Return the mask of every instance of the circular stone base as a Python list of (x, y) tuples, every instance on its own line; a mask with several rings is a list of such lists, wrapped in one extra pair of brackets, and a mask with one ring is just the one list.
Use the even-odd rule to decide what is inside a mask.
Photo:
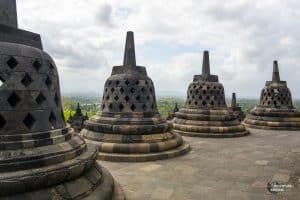
[[(86, 172), (81, 176), (73, 180), (51, 187), (35, 191), (25, 193), (21, 193), (16, 195), (1, 197), (1, 200), (16, 200), (23, 199), (21, 200), (44, 199), (56, 199), (61, 200), (74, 199), (95, 200), (93, 199), (102, 200), (125, 200), (125, 196), (122, 190), (118, 184), (114, 180), (112, 176), (106, 169), (101, 166), (96, 162), (94, 167), (90, 170)], [(101, 175), (99, 172), (100, 169)]]
[(98, 155), (98, 159), (100, 160), (116, 162), (142, 162), (160, 160), (167, 159), (182, 155), (190, 151), (190, 145), (187, 143), (183, 142), (183, 144), (177, 148), (161, 152), (154, 153), (136, 154), (128, 154), (110, 153), (106, 153), (100, 152)]
[(242, 132), (224, 133), (205, 133), (195, 132), (191, 132), (176, 130), (175, 131), (174, 129), (170, 132), (179, 134), (183, 136), (194, 137), (198, 137), (215, 138), (226, 138), (241, 137), (246, 136), (250, 134), (250, 132), (246, 130)]
[(242, 124), (246, 127), (249, 128), (258, 129), (267, 130), (271, 130), (286, 131), (295, 131), (300, 130), (300, 127), (294, 126), (296, 127), (291, 126), (287, 127), (281, 126), (274, 127), (276, 126), (266, 126), (254, 125), (243, 122)]

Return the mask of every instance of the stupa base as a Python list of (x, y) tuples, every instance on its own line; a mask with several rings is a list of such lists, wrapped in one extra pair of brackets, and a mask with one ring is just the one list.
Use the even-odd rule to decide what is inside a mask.
[(96, 162), (94, 166), (90, 170), (86, 172), (81, 176), (77, 178), (63, 183), (58, 185), (39, 190), (3, 197), (0, 198), (2, 200), (17, 200), (22, 199), (22, 200), (45, 199), (54, 199), (61, 200), (70, 199), (74, 199), (95, 200), (93, 199), (102, 200), (124, 200), (125, 196), (119, 184), (115, 182), (111, 174), (104, 168)]
[(117, 162), (143, 162), (161, 160), (168, 159), (183, 155), (190, 151), (190, 149), (191, 149), (189, 144), (184, 142), (182, 145), (174, 149), (166, 151), (155, 153), (135, 154), (130, 154), (110, 153), (106, 153), (100, 152), (98, 155), (98, 159), (106, 161)]
[[(91, 131), (83, 130), (82, 135), (87, 143), (90, 144), (90, 148), (97, 147), (99, 152), (98, 159), (107, 161), (120, 162), (140, 162), (160, 160), (167, 159), (182, 155), (186, 153), (190, 150), (190, 145), (184, 142), (183, 138), (178, 134), (173, 134), (169, 132), (158, 134), (140, 135), (141, 140), (136, 140), (140, 142), (127, 142), (120, 140), (101, 141), (100, 139), (102, 138), (101, 134)], [(131, 138), (135, 138), (135, 135), (119, 135), (123, 138), (129, 137)], [(112, 133), (104, 137), (107, 138), (112, 137)]]
[(192, 132), (177, 130), (173, 130), (170, 132), (179, 134), (183, 136), (193, 137), (197, 137), (214, 138), (226, 138), (241, 137), (246, 136), (250, 134), (250, 132), (246, 130), (241, 132), (225, 133), (217, 133), (209, 132), (211, 133), (199, 132)]
[(266, 125), (252, 124), (247, 123), (243, 122), (242, 124), (246, 127), (248, 128), (259, 129), (266, 130), (270, 130), (287, 131), (296, 131), (300, 130), (300, 127), (298, 126), (281, 126), (279, 125), (281, 124), (277, 124), (280, 126), (268, 126), (267, 127), (267, 122), (265, 122)]

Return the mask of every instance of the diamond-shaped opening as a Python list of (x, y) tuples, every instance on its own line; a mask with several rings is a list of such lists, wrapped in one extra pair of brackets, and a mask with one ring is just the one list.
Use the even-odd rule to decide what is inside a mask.
[(144, 94), (145, 92), (145, 88), (141, 88), (141, 90)]
[(105, 104), (103, 104), (102, 107), (103, 110), (105, 108)]
[(0, 77), (0, 87), (4, 84), (6, 80), (1, 76)]
[(110, 96), (108, 94), (106, 97), (106, 100), (109, 100)]
[(124, 93), (124, 89), (122, 88), (120, 88), (120, 92), (123, 93)]
[(135, 84), (138, 85), (140, 85), (138, 84), (140, 83), (138, 79)]
[(146, 97), (148, 101), (150, 100), (150, 96), (148, 96)]
[(112, 109), (113, 107), (113, 105), (111, 104), (109, 104), (109, 109)]
[(139, 101), (140, 100), (140, 96), (138, 96), (140, 95), (136, 96), (136, 100)]
[(131, 109), (133, 111), (135, 111), (136, 107), (134, 104), (132, 104)]
[(49, 121), (52, 125), (53, 126), (57, 125), (56, 124), (56, 118), (53, 112), (51, 112), (49, 117)]
[(148, 108), (147, 107), (144, 103), (142, 107), (144, 111)]
[(9, 104), (13, 107), (15, 107), (21, 100), (21, 99), (14, 91), (9, 97), (7, 100)]
[(42, 64), (37, 60), (35, 60), (33, 64), (33, 66), (38, 72), (42, 66)]
[(114, 88), (111, 88), (111, 89), (112, 94), (115, 90)]
[(116, 82), (116, 85), (119, 85), (120, 83), (120, 81), (118, 79)]
[(135, 92), (135, 88), (131, 88), (130, 92), (131, 90), (131, 93), (134, 93)]
[(17, 60), (13, 57), (10, 57), (8, 61), (7, 60), (7, 65), (12, 69), (13, 69), (19, 64)]
[(125, 83), (127, 85), (131, 84), (130, 83), (129, 80), (126, 80)]
[(154, 104), (152, 104), (151, 107), (151, 109), (154, 109)]
[(54, 69), (55, 68), (53, 63), (50, 61), (48, 61), (48, 62), (50, 69)]
[(127, 96), (126, 95), (125, 100), (128, 102), (130, 98)]
[(56, 92), (54, 99), (56, 106), (59, 106), (59, 98)]
[(51, 85), (52, 85), (52, 81), (50, 77), (48, 75), (45, 82), (45, 83), (48, 88), (50, 89)]
[(41, 93), (37, 96), (36, 101), (40, 106), (45, 100), (46, 102), (46, 99), (42, 92), (39, 92)]
[(27, 72), (21, 81), (22, 84), (26, 87), (28, 87), (33, 81), (33, 80), (29, 74)]
[(119, 107), (119, 108), (121, 112), (124, 108), (123, 104), (120, 104)]
[(118, 98), (120, 97), (116, 96), (113, 98), (117, 101), (120, 99)]
[(29, 113), (28, 113), (24, 120), (23, 121), (23, 122), (28, 129), (31, 129), (36, 121), (33, 116)]
[(2, 117), (4, 116), (0, 115), (0, 129), (1, 129), (5, 126), (6, 122), (6, 120)]

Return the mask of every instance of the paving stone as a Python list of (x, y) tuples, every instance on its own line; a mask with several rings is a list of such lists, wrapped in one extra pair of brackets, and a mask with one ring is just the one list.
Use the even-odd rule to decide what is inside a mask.
[(158, 170), (161, 166), (162, 165), (154, 164), (150, 164), (146, 166), (141, 168), (141, 170), (145, 171), (146, 172), (150, 172)]
[(277, 173), (279, 174), (275, 174), (272, 179), (272, 181), (276, 181), (280, 183), (288, 183), (288, 182), (290, 178), (290, 176), (289, 175), (281, 174)]
[(151, 198), (154, 199), (170, 199), (171, 196), (174, 191), (174, 189), (167, 189), (159, 188), (157, 189), (152, 193)]
[(263, 166), (268, 164), (270, 162), (266, 160), (258, 160), (254, 163), (257, 165), (263, 165)]
[[(287, 154), (293, 149), (297, 148), (299, 144), (289, 142), (300, 136), (292, 132), (287, 132), (281, 131), (264, 135), (267, 131), (260, 130), (257, 132), (251, 130), (251, 135), (243, 140), (236, 142), (236, 138), (223, 140), (184, 137), (184, 139), (190, 143), (193, 149), (193, 153), (185, 156), (173, 159), (156, 162), (138, 163), (123, 163), (101, 162), (101, 164), (110, 169), (112, 173), (121, 184), (125, 191), (131, 191), (127, 199), (155, 199), (151, 195), (158, 189), (174, 190), (168, 199), (181, 199), (186, 200), (202, 199), (206, 200), (215, 199), (235, 199), (239, 199), (267, 200), (298, 199), (293, 196), (300, 193), (300, 177), (294, 177), (297, 167), (287, 168), (280, 166), (284, 165), (286, 156), (296, 166), (300, 166), (300, 160), (295, 153)], [(272, 195), (267, 189), (267, 183), (273, 179), (278, 174), (282, 174), (278, 177), (284, 177), (286, 182), (289, 176), (293, 177), (295, 188), (290, 192), (286, 192), (279, 195)], [(287, 140), (279, 140), (276, 136), (282, 133), (287, 134)], [(206, 148), (200, 148), (197, 141), (204, 141), (208, 143)], [(161, 166), (158, 169), (151, 171), (157, 165)], [(234, 153), (230, 156), (230, 149), (233, 149)], [(148, 169), (149, 165), (150, 172), (141, 169), (143, 168)], [(193, 159), (185, 159), (192, 155)], [(267, 165), (256, 165), (257, 160), (259, 164), (265, 164)], [(253, 148), (260, 150), (255, 150), (253, 155)], [(263, 155), (264, 151), (268, 155)]]

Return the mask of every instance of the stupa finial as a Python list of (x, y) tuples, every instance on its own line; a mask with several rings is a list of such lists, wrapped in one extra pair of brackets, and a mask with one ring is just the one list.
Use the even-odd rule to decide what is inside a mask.
[(135, 48), (134, 39), (134, 33), (132, 31), (128, 31), (127, 33), (126, 40), (125, 50), (124, 54), (124, 58), (123, 65), (126, 66), (136, 66)]
[(236, 93), (232, 93), (231, 106), (233, 108), (237, 107), (236, 97)]
[(16, 0), (0, 0), (0, 24), (2, 24), (16, 28), (18, 28), (17, 15), (17, 13)]
[(280, 76), (279, 71), (278, 62), (276, 59), (273, 63), (273, 69), (272, 82), (280, 82)]
[(207, 77), (211, 76), (210, 75), (210, 64), (209, 57), (209, 53), (208, 51), (204, 51), (203, 58), (202, 72), (202, 76)]

